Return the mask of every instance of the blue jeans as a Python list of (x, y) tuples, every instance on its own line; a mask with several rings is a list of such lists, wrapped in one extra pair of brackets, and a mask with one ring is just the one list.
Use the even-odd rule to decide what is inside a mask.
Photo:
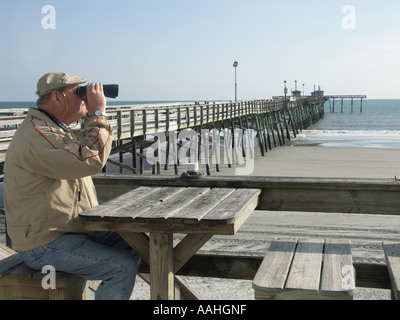
[(98, 232), (94, 235), (80, 234), (71, 233), (63, 235), (55, 241), (35, 249), (19, 253), (23, 261), (32, 269), (41, 270), (46, 265), (52, 265), (56, 270), (78, 275), (87, 280), (103, 280), (96, 291), (95, 300), (128, 300), (132, 293), (134, 287), (136, 275), (140, 264), (140, 256), (135, 252), (129, 246), (117, 233), (107, 232)]

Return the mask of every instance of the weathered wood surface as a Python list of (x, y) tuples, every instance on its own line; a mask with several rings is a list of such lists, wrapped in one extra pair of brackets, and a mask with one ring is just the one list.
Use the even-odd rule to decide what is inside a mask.
[[(101, 198), (106, 199), (112, 194), (118, 195), (143, 185), (190, 186), (229, 188), (262, 188), (258, 209), (252, 214), (233, 239), (222, 236), (215, 236), (203, 247), (201, 252), (212, 256), (194, 256), (179, 272), (183, 274), (198, 274), (216, 277), (228, 277), (252, 279), (271, 241), (278, 237), (292, 237), (335, 238), (351, 239), (354, 263), (356, 270), (357, 286), (389, 289), (390, 281), (382, 248), (382, 240), (397, 241), (400, 230), (399, 201), (400, 186), (398, 181), (377, 179), (296, 178), (258, 177), (205, 177), (194, 180), (187, 180), (174, 177), (157, 176), (147, 177), (143, 176), (109, 175), (107, 176), (96, 176), (94, 180)], [(343, 206), (340, 199), (335, 202), (331, 200), (333, 196), (344, 193), (355, 200)], [(282, 199), (270, 198), (263, 196), (275, 190), (288, 194)], [(301, 197), (306, 191), (308, 196), (302, 199)], [(357, 197), (359, 193), (365, 194), (362, 198)], [(238, 273), (237, 265), (242, 266)], [(223, 257), (214, 257), (220, 253)], [(326, 201), (326, 196), (331, 201)]]
[(257, 188), (262, 190), (257, 210), (297, 211), (312, 212), (368, 213), (375, 214), (389, 214), (398, 215), (400, 206), (400, 182), (395, 180), (369, 179), (312, 178), (280, 177), (230, 176), (216, 177), (205, 176), (199, 179), (184, 179), (174, 176), (149, 176), (113, 175), (96, 175), (94, 179), (100, 201), (106, 201), (135, 188), (139, 186), (166, 186), (181, 187), (185, 186), (221, 188)]
[(321, 268), (322, 262), (324, 241), (320, 239), (300, 239), (297, 244), (296, 252), (292, 261), (290, 271), (288, 274), (285, 288), (294, 290), (299, 289), (303, 289), (315, 291), (319, 291), (319, 286), (321, 275)]
[[(325, 239), (323, 269), (321, 283), (321, 291), (338, 292), (343, 292), (344, 290), (343, 286), (346, 285), (354, 292), (355, 286), (355, 277), (353, 267), (353, 263), (351, 247), (351, 243), (349, 240), (339, 239)], [(349, 293), (349, 289), (347, 289), (347, 294)], [(349, 276), (345, 279), (343, 278)]]
[[(141, 187), (118, 197), (111, 201), (79, 214), (87, 223), (87, 228), (91, 230), (109, 230), (117, 228), (122, 232), (173, 232), (196, 233), (234, 234), (257, 205), (260, 189), (234, 189), (230, 188), (226, 190), (218, 188), (214, 190), (208, 187), (157, 187), (153, 188)], [(116, 225), (121, 222), (125, 224)]]
[(396, 242), (383, 242), (383, 247), (385, 254), (386, 261), (391, 281), (392, 298), (396, 300), (400, 300), (400, 243)]
[[(175, 277), (176, 272), (215, 234), (234, 235), (257, 205), (260, 189), (231, 189), (226, 190), (216, 189), (216, 195), (212, 195), (214, 189), (206, 187), (155, 187), (151, 189), (147, 187), (140, 187), (104, 204), (79, 214), (84, 221), (86, 228), (93, 231), (107, 230), (117, 232), (122, 236), (133, 249), (141, 255), (143, 260), (150, 265), (151, 299), (175, 299), (175, 281), (177, 281), (180, 293), (193, 298), (197, 295), (191, 292), (186, 284), (182, 279)], [(187, 235), (174, 248), (173, 233), (182, 233)], [(193, 203), (197, 211), (189, 210)], [(184, 216), (188, 208), (188, 219)], [(145, 235), (144, 232), (149, 232), (150, 236)]]
[[(253, 287), (255, 291), (255, 295), (257, 299), (352, 299), (355, 288), (355, 283), (350, 245), (350, 241), (342, 240), (328, 240), (326, 244), (324, 239), (303, 239), (295, 240), (284, 239), (272, 242), (271, 246), (268, 250), (266, 255), (253, 281)], [(343, 285), (344, 281), (343, 267), (349, 267), (351, 274), (348, 276), (350, 279), (349, 284)]]

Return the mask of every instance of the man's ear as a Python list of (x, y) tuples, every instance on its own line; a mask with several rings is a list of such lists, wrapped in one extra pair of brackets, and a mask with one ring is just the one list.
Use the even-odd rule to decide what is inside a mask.
[(62, 99), (61, 95), (63, 95), (58, 91), (53, 91), (51, 94), (51, 98), (53, 102), (59, 104), (61, 101), (61, 97)]

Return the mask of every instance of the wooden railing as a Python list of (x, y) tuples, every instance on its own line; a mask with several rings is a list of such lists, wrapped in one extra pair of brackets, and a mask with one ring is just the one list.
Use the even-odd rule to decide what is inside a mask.
[[(138, 137), (145, 137), (145, 135), (200, 126), (233, 119), (249, 115), (266, 114), (285, 109), (289, 110), (294, 108), (299, 105), (315, 105), (322, 102), (319, 100), (312, 100), (307, 98), (303, 98), (296, 101), (291, 101), (283, 99), (243, 101), (235, 102), (210, 102), (194, 103), (182, 105), (151, 105), (113, 106), (107, 107), (107, 113), (110, 123), (115, 130), (114, 139), (118, 141)], [(0, 111), (0, 163), (4, 161), (6, 151), (11, 140), (16, 130), (26, 116), (27, 109), (5, 109)]]
[(121, 108), (109, 108), (107, 112), (110, 122), (117, 131), (117, 135), (119, 139), (123, 139), (161, 132), (165, 132), (204, 125), (204, 124), (227, 120), (251, 114), (260, 114), (269, 112), (283, 108), (285, 102), (281, 100), (254, 100), (255, 101), (229, 102), (216, 102), (200, 104), (169, 106), (166, 107), (162, 106), (142, 108), (133, 107), (129, 109)]

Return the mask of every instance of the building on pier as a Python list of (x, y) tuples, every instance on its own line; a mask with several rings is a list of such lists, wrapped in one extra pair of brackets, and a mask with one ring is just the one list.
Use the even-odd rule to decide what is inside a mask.
[(324, 97), (324, 92), (325, 91), (321, 90), (320, 86), (318, 86), (318, 90), (315, 90), (315, 87), (314, 90), (311, 94), (311, 98), (314, 99), (320, 99)]

